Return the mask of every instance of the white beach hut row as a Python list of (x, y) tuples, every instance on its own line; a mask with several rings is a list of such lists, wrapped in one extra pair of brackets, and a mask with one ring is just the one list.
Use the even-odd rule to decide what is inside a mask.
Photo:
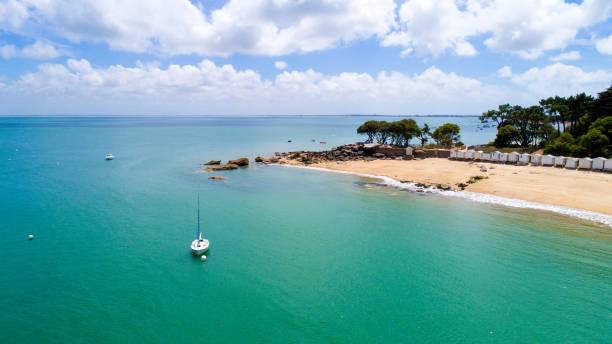
[(581, 169), (603, 171), (608, 171), (612, 172), (612, 159), (607, 159), (602, 157), (594, 158), (569, 158), (550, 155), (532, 154), (514, 152), (508, 153), (503, 153), (498, 151), (490, 153), (486, 153), (482, 151), (466, 150), (455, 150), (450, 152), (450, 159), (457, 160), (465, 160), (486, 161), (502, 163), (508, 163), (521, 165), (546, 166), (563, 167), (569, 169)]

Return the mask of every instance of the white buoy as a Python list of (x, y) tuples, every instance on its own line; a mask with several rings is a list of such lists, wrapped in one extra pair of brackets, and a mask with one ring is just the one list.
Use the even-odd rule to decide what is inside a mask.
[(28, 239), (31, 240), (33, 239), (33, 235), (28, 235)]
[(201, 258), (202, 261), (206, 261), (206, 255), (202, 255)]

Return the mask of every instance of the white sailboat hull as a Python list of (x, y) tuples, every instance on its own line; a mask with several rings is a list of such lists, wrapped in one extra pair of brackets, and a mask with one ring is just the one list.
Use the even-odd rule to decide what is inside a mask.
[(209, 241), (205, 239), (197, 240), (197, 239), (192, 242), (191, 247), (192, 253), (195, 255), (201, 255), (207, 252), (209, 248)]

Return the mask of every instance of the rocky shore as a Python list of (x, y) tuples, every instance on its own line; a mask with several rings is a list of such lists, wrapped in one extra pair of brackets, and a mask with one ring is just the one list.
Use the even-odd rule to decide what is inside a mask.
[[(426, 192), (428, 187), (444, 190), (464, 190), (479, 194), (485, 194), (519, 200), (596, 212), (602, 214), (612, 215), (612, 211), (609, 206), (612, 202), (612, 175), (608, 174), (581, 170), (557, 169), (540, 166), (523, 166), (454, 160), (450, 159), (450, 150), (438, 149), (400, 148), (381, 145), (356, 143), (340, 146), (327, 151), (311, 151), (277, 152), (271, 157), (256, 157), (255, 162), (262, 164), (283, 164), (314, 167), (328, 170), (388, 177), (396, 181), (415, 183), (418, 191)], [(216, 165), (202, 166), (205, 172), (249, 167), (249, 161), (246, 157), (229, 161), (226, 165), (218, 161), (210, 161)]]
[(297, 151), (285, 153), (275, 153), (275, 157), (268, 159), (263, 158), (262, 162), (271, 161), (275, 159), (281, 163), (289, 161), (295, 161), (307, 165), (332, 161), (347, 161), (358, 160), (371, 161), (380, 159), (385, 160), (406, 160), (430, 158), (448, 158), (450, 155), (450, 150), (438, 149), (418, 149), (411, 147), (402, 148), (379, 144), (373, 144), (355, 143), (335, 147), (327, 151)]

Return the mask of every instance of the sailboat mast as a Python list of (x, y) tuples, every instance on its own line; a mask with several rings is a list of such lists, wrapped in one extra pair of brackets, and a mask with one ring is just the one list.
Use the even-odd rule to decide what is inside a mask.
[(198, 202), (197, 219), (197, 225), (198, 235), (197, 239), (199, 240), (200, 238), (200, 201), (199, 192), (198, 194)]

